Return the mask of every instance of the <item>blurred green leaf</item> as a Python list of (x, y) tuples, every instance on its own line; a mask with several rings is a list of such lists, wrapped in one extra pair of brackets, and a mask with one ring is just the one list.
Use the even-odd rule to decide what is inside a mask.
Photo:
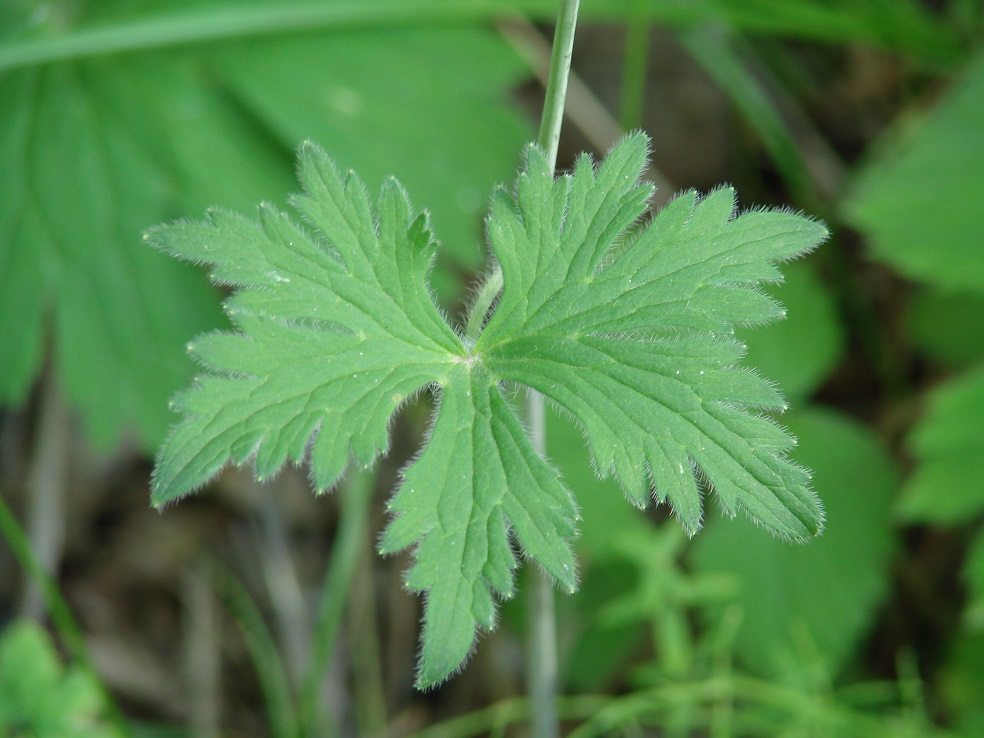
[[(216, 205), (240, 209), (289, 191), (295, 138), (313, 137), (376, 179), (396, 172), (429, 198), (456, 257), (437, 278), (446, 296), (476, 262), (486, 193), (515, 169), (520, 145), (531, 133), (506, 94), (523, 72), (514, 52), (490, 30), (473, 26), (429, 28), (415, 27), (279, 35), (265, 39), (110, 56), (94, 56), (0, 73), (0, 159), (6, 168), (0, 183), (0, 340), (0, 404), (22, 403), (49, 349), (72, 404), (81, 411), (91, 438), (105, 448), (132, 427), (146, 449), (158, 446), (171, 419), (166, 399), (191, 376), (184, 348), (189, 339), (222, 323), (217, 297), (200, 273), (141, 246), (140, 233), (147, 225)], [(44, 12), (13, 14), (0, 46), (0, 57), (28, 40), (43, 50), (71, 38), (79, 28), (111, 29), (114, 23), (144, 24), (160, 33), (170, 27), (155, 12), (184, 13), (186, 29), (194, 29), (195, 13), (214, 23), (213, 11), (224, 6), (224, 23), (237, 17), (222, 3), (184, 2), (176, 10), (162, 2), (51, 6)], [(153, 47), (154, 35), (139, 37)]]
[(968, 599), (965, 609), (965, 622), (969, 630), (978, 633), (984, 633), (984, 528), (978, 530), (976, 535), (973, 539), (965, 558), (962, 575), (968, 594)]
[(984, 691), (984, 633), (969, 633), (963, 632), (956, 635), (948, 645), (946, 662), (941, 674), (941, 685), (940, 689), (947, 712), (951, 717), (952, 723), (961, 736), (970, 737), (984, 735), (984, 700), (980, 699)]
[(932, 358), (951, 368), (966, 368), (984, 358), (984, 295), (967, 293), (953, 294), (931, 289), (925, 289), (917, 292), (913, 297), (907, 317), (913, 341)]
[(104, 708), (99, 686), (92, 675), (75, 667), (64, 668), (48, 635), (41, 627), (31, 621), (17, 621), (6, 628), (0, 640), (0, 736), (29, 736), (33, 738), (117, 738), (121, 733), (99, 717)]
[[(462, 293), (462, 276), (480, 269), (484, 262), (481, 227), (493, 186), (513, 178), (523, 144), (533, 136), (531, 122), (508, 102), (507, 91), (524, 80), (524, 64), (497, 36), (479, 28), (383, 28), (331, 34), (299, 34), (286, 41), (279, 37), (222, 45), (209, 54), (233, 95), (289, 150), (305, 139), (314, 140), (327, 149), (342, 168), (357, 170), (371, 191), (377, 191), (386, 177), (395, 176), (430, 210), (433, 228), (443, 239), (434, 286), (447, 303)], [(300, 73), (307, 69), (327, 70), (322, 74)]]
[(739, 331), (740, 337), (748, 343), (746, 361), (766, 376), (775, 380), (796, 406), (800, 398), (806, 398), (819, 387), (840, 360), (844, 346), (844, 330), (832, 298), (817, 275), (811, 261), (790, 263), (784, 269), (784, 282), (778, 285), (768, 287), (766, 291), (787, 309), (787, 316), (785, 320)]
[(972, 519), (984, 510), (984, 429), (984, 365), (978, 365), (975, 369), (933, 390), (928, 397), (926, 413), (910, 435), (909, 442), (917, 462), (915, 470), (904, 488), (899, 508), (908, 521), (942, 524), (956, 524)]
[(980, 247), (984, 229), (984, 179), (984, 71), (984, 53), (979, 53), (936, 107), (917, 121), (908, 120), (881, 145), (880, 149), (859, 172), (852, 190), (842, 203), (844, 216), (867, 235), (873, 255), (911, 278), (953, 290), (984, 291), (984, 248)]
[(578, 595), (573, 598), (563, 598), (558, 604), (565, 651), (562, 661), (563, 669), (561, 676), (568, 693), (589, 693), (603, 690), (610, 681), (622, 677), (627, 660), (647, 642), (645, 618), (615, 622), (606, 614), (606, 607), (614, 600), (638, 589), (638, 569), (633, 563), (613, 559), (581, 569), (582, 579)]
[[(117, 112), (131, 103), (117, 97), (106, 83), (107, 76), (139, 74), (140, 63), (110, 66), (104, 61), (21, 72), (0, 81), (0, 108), (16, 111), (0, 125), (0, 157), (9, 165), (0, 183), (0, 296), (0, 354), (13, 359), (0, 375), (0, 402), (21, 402), (39, 366), (45, 345), (50, 336), (58, 373), (74, 403), (84, 411), (91, 436), (104, 446), (117, 439), (124, 426), (135, 422), (141, 438), (148, 446), (161, 439), (169, 419), (159, 404), (191, 373), (182, 349), (189, 336), (218, 324), (219, 316), (215, 298), (199, 274), (141, 246), (138, 234), (147, 223), (175, 212), (168, 207), (183, 179), (167, 169), (146, 141), (144, 130), (154, 130), (155, 108), (135, 111), (131, 121)], [(227, 132), (205, 119), (201, 135), (218, 137)], [(165, 110), (176, 102), (163, 91), (159, 103)], [(141, 83), (153, 87), (159, 75), (146, 75)]]
[(888, 587), (889, 565), (895, 542), (890, 523), (890, 500), (896, 484), (896, 470), (885, 450), (867, 429), (833, 412), (809, 409), (784, 417), (802, 444), (795, 457), (814, 470), (814, 487), (825, 503), (828, 524), (823, 535), (806, 546), (793, 546), (764, 536), (744, 521), (711, 525), (695, 542), (692, 561), (698, 572), (724, 571), (732, 573), (742, 583), (738, 602), (744, 608), (744, 619), (736, 641), (737, 653), (749, 667), (773, 674), (797, 658), (798, 639), (804, 628), (831, 670), (841, 667), (867, 629)]

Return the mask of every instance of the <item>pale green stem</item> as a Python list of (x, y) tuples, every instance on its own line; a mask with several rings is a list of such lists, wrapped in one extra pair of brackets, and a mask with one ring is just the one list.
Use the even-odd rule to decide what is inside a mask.
[(562, 0), (553, 45), (550, 70), (545, 96), (544, 106), (537, 142), (544, 152), (550, 166), (555, 168), (570, 71), (579, 0)]
[[(528, 689), (532, 705), (532, 735), (536, 738), (556, 738), (559, 734), (559, 725), (557, 717), (558, 667), (556, 620), (553, 585), (546, 573), (536, 571), (533, 577), (534, 583), (529, 602), (530, 644), (528, 658)], [(545, 153), (549, 168), (555, 169), (569, 77), (578, 10), (580, 0), (562, 0), (555, 31), (550, 68), (538, 141), (539, 146)], [(527, 419), (532, 443), (541, 456), (546, 455), (546, 421), (543, 395), (531, 390), (527, 400)]]
[(466, 327), (465, 336), (469, 345), (474, 345), (478, 338), (484, 325), (485, 319), (491, 306), (499, 294), (503, 286), (503, 277), (501, 269), (498, 264), (481, 286), (473, 302)]
[(556, 738), (559, 734), (559, 725), (557, 713), (558, 679), (558, 663), (556, 623), (553, 583), (546, 573), (538, 570), (533, 573), (532, 590), (529, 595), (529, 642), (527, 652), (527, 666), (528, 692), (531, 704), (531, 733), (534, 738)]

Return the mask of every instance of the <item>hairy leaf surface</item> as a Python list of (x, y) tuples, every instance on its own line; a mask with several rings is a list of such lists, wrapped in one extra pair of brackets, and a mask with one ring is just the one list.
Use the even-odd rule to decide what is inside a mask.
[(319, 491), (334, 485), (352, 456), (366, 466), (387, 448), (390, 418), (414, 393), (429, 388), (440, 399), (428, 440), (390, 504), (394, 517), (380, 544), (384, 554), (412, 547), (415, 561), (405, 580), (410, 589), (426, 593), (419, 686), (435, 685), (457, 670), (472, 650), (477, 630), (495, 625), (495, 598), (511, 596), (518, 549), (535, 560), (566, 590), (577, 586), (571, 548), (578, 511), (554, 467), (536, 452), (503, 388), (514, 383), (540, 391), (572, 415), (583, 428), (598, 471), (615, 476), (634, 504), (669, 501), (689, 533), (699, 529), (702, 513), (701, 488), (713, 488), (729, 514), (743, 510), (781, 537), (803, 538), (818, 532), (823, 517), (805, 472), (785, 457), (793, 438), (759, 411), (785, 407), (771, 383), (737, 366), (745, 349), (734, 337), (734, 325), (781, 318), (782, 309), (755, 285), (781, 278), (775, 263), (807, 251), (826, 235), (823, 227), (790, 212), (753, 212), (734, 218), (734, 193), (722, 189), (701, 200), (692, 192), (675, 199), (653, 222), (637, 227), (651, 190), (638, 182), (646, 157), (647, 140), (640, 134), (622, 141), (599, 168), (584, 156), (572, 174), (555, 179), (539, 149), (531, 146), (514, 194), (497, 192), (488, 224), (490, 246), (502, 269), (504, 289), (497, 307), (474, 346), (461, 340), (432, 302), (426, 280), (437, 247), (425, 215), (416, 215), (400, 185), (386, 182), (374, 209), (355, 174), (342, 175), (321, 151), (308, 143), (300, 151), (300, 178), (305, 193), (290, 200), (300, 219), (261, 205), (258, 223), (218, 210), (203, 223), (175, 223), (151, 231), (149, 239), (182, 258), (211, 264), (213, 280), (233, 286), (227, 309), (237, 331), (204, 336), (191, 349), (208, 371), (174, 403), (185, 416), (160, 453), (152, 498), (159, 505), (201, 485), (228, 463), (254, 462), (258, 478), (268, 477), (287, 461), (308, 459)]
[(809, 250), (826, 235), (823, 227), (791, 212), (751, 212), (734, 219), (734, 192), (724, 188), (699, 201), (693, 192), (675, 198), (639, 236), (619, 244), (626, 228), (642, 214), (651, 189), (638, 184), (646, 153), (644, 137), (636, 136), (618, 146), (598, 170), (583, 156), (572, 175), (554, 180), (541, 153), (532, 147), (513, 201), (501, 192), (494, 204), (489, 229), (492, 247), (502, 266), (505, 285), (500, 305), (476, 348), (500, 378), (531, 386), (570, 411), (585, 428), (593, 458), (602, 474), (613, 472), (628, 495), (639, 507), (648, 504), (651, 488), (659, 501), (668, 500), (689, 532), (699, 529), (702, 509), (697, 478), (708, 481), (729, 515), (744, 507), (752, 517), (782, 536), (801, 538), (817, 533), (822, 518), (806, 472), (784, 458), (794, 439), (769, 420), (747, 412), (748, 408), (785, 409), (784, 401), (770, 383), (750, 371), (735, 366), (745, 350), (733, 337), (735, 323), (759, 323), (782, 316), (782, 309), (754, 285), (780, 277), (774, 263)]
[(314, 434), (311, 455), (317, 489), (331, 487), (345, 468), (349, 450), (365, 465), (387, 447), (388, 418), (411, 393), (446, 376), (455, 360), (463, 359), (463, 345), (433, 304), (424, 284), (436, 248), (424, 215), (414, 216), (402, 188), (390, 179), (380, 195), (377, 227), (362, 183), (352, 173), (343, 178), (323, 153), (309, 145), (301, 149), (300, 177), (307, 191), (292, 202), (312, 227), (305, 229), (268, 205), (260, 206), (260, 223), (251, 223), (234, 214), (214, 210), (206, 223), (178, 223), (149, 232), (148, 237), (179, 257), (211, 263), (213, 280), (233, 285), (238, 290), (226, 307), (241, 333), (216, 333), (189, 347), (212, 371), (176, 400), (176, 407), (191, 417), (170, 436), (156, 471), (154, 499), (159, 503), (192, 489), (232, 460), (240, 464), (255, 455), (258, 478), (270, 476), (289, 458), (301, 461)]

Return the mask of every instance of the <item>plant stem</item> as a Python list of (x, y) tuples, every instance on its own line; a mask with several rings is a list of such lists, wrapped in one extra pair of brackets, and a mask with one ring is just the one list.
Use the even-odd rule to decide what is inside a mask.
[[(556, 637), (556, 617), (552, 582), (544, 572), (535, 571), (534, 583), (529, 602), (530, 643), (528, 653), (528, 689), (532, 705), (532, 735), (536, 738), (555, 738), (560, 734), (556, 703), (558, 691), (558, 659)], [(551, 57), (551, 64), (537, 144), (544, 150), (550, 168), (555, 170), (571, 63), (579, 0), (561, 0)], [(532, 443), (541, 456), (546, 455), (546, 421), (543, 395), (531, 390), (527, 400), (527, 419)]]
[(232, 616), (242, 635), (258, 679), (269, 733), (274, 738), (299, 738), (298, 717), (287, 667), (280, 648), (255, 599), (245, 585), (219, 561), (207, 560), (203, 574), (218, 598)]
[[(28, 505), (26, 526), (32, 549), (42, 567), (54, 578), (59, 567), (64, 540), (65, 514), (65, 487), (68, 476), (71, 419), (53, 375), (50, 365), (43, 376), (38, 426), (27, 479), (25, 483)], [(45, 608), (39, 581), (29, 578), (25, 584), (21, 605), (21, 615), (35, 619), (40, 618)]]
[(354, 571), (358, 562), (363, 539), (366, 533), (366, 523), (375, 484), (375, 473), (363, 470), (353, 472), (344, 489), (341, 501), (341, 519), (321, 594), (315, 631), (315, 638), (300, 697), (301, 736), (324, 736), (332, 733), (334, 727), (326, 723), (321, 696), (325, 676), (332, 659), (347, 600)]
[(497, 264), (495, 268), (482, 284), (474, 299), (465, 330), (465, 337), (470, 348), (477, 341), (482, 329), (489, 310), (502, 289), (503, 285), (503, 276), (500, 268)]
[[(533, 581), (529, 604), (529, 636), (527, 682), (532, 710), (532, 735), (536, 738), (556, 738), (559, 734), (556, 704), (558, 689), (558, 663), (553, 585), (547, 574), (537, 571), (533, 575)], [(555, 169), (569, 77), (579, 0), (562, 0), (555, 32), (540, 128), (537, 143), (544, 153), (551, 169)], [(502, 270), (497, 266), (480, 287), (470, 310), (465, 331), (466, 339), (473, 342), (478, 339), (489, 309), (503, 286)], [(546, 456), (546, 425), (543, 395), (531, 390), (527, 396), (526, 415), (532, 444), (541, 456)]]
[(561, 7), (558, 17), (551, 59), (550, 72), (545, 94), (545, 99), (538, 138), (538, 144), (546, 155), (547, 160), (555, 169), (567, 90), (578, 10), (579, 0), (561, 0)]
[(531, 731), (533, 738), (556, 738), (560, 734), (556, 703), (558, 694), (558, 662), (556, 628), (556, 615), (552, 582), (544, 572), (537, 570), (533, 576), (533, 586), (529, 596), (529, 643), (527, 651), (527, 668), (528, 690), (531, 706)]

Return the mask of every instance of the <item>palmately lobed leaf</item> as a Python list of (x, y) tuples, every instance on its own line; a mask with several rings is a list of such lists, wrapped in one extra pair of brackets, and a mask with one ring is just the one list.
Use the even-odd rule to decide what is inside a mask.
[[(475, 349), (500, 378), (533, 387), (572, 414), (584, 426), (595, 463), (602, 474), (613, 473), (631, 500), (644, 507), (653, 492), (658, 501), (668, 500), (689, 532), (699, 529), (702, 513), (698, 478), (714, 489), (725, 510), (733, 516), (741, 509), (780, 536), (801, 539), (818, 533), (823, 512), (808, 485), (809, 475), (785, 457), (795, 441), (772, 421), (754, 414), (751, 409), (783, 410), (786, 404), (769, 383), (752, 372), (736, 368), (744, 348), (733, 339), (734, 325), (780, 318), (783, 311), (754, 286), (781, 278), (775, 264), (809, 251), (827, 236), (824, 227), (794, 213), (761, 211), (735, 217), (734, 192), (722, 188), (700, 201), (692, 191), (676, 198), (629, 244), (618, 244), (626, 228), (642, 213), (650, 188), (639, 184), (647, 142), (643, 135), (625, 138), (597, 169), (582, 157), (572, 174), (555, 179), (538, 149), (529, 148), (527, 170), (520, 177), (513, 202), (501, 195), (496, 199), (488, 228), (491, 245), (503, 269), (504, 288), (501, 303)], [(560, 263), (566, 266), (561, 280), (551, 274)]]
[(639, 183), (648, 141), (638, 134), (621, 141), (598, 167), (582, 156), (572, 174), (555, 179), (539, 149), (530, 148), (514, 194), (497, 192), (488, 223), (489, 243), (503, 273), (503, 293), (483, 332), (467, 346), (432, 302), (426, 280), (437, 247), (425, 215), (416, 215), (400, 185), (389, 180), (374, 207), (357, 177), (343, 174), (312, 144), (301, 148), (299, 177), (305, 193), (290, 199), (298, 219), (263, 205), (256, 222), (220, 210), (201, 223), (178, 223), (154, 229), (148, 239), (181, 258), (209, 264), (213, 280), (233, 287), (226, 306), (236, 330), (203, 336), (190, 347), (206, 372), (173, 403), (184, 417), (160, 452), (152, 497), (158, 505), (190, 492), (228, 464), (253, 463), (259, 478), (270, 477), (287, 461), (309, 460), (316, 489), (332, 487), (352, 458), (365, 467), (387, 449), (391, 416), (415, 393), (429, 388), (439, 400), (428, 438), (389, 505), (393, 517), (381, 541), (382, 554), (412, 549), (414, 561), (405, 583), (426, 597), (418, 687), (436, 685), (460, 668), (473, 648), (478, 630), (495, 626), (496, 599), (511, 597), (518, 550), (535, 560), (567, 591), (577, 587), (571, 547), (578, 515), (573, 498), (550, 463), (537, 452), (502, 387), (519, 383), (542, 393), (578, 419), (600, 474), (614, 474), (633, 503), (669, 502), (687, 530), (695, 533), (702, 519), (701, 487), (712, 488), (729, 515), (744, 510), (779, 536), (802, 539), (819, 531), (823, 515), (806, 473), (786, 457), (795, 440), (763, 413), (786, 407), (774, 386), (740, 363), (745, 349), (734, 337), (734, 325), (781, 318), (783, 310), (757, 286), (782, 278), (775, 264), (812, 249), (827, 233), (821, 226), (793, 213), (760, 211), (734, 217), (734, 192), (721, 189), (702, 199), (685, 192), (649, 223), (638, 227), (652, 189)]
[(147, 238), (178, 257), (210, 264), (212, 280), (237, 288), (226, 309), (239, 332), (211, 334), (189, 347), (210, 372), (175, 400), (175, 407), (187, 416), (168, 439), (160, 455), (154, 482), (154, 503), (160, 505), (201, 485), (230, 461), (240, 464), (254, 457), (260, 479), (273, 474), (288, 458), (299, 462), (309, 450), (316, 488), (327, 489), (340, 477), (351, 453), (364, 465), (388, 447), (389, 417), (409, 396), (446, 375), (463, 353), (463, 345), (433, 304), (424, 282), (436, 248), (424, 216), (415, 216), (403, 190), (392, 180), (382, 188), (377, 224), (362, 184), (353, 174), (342, 177), (324, 153), (310, 144), (301, 148), (299, 176), (306, 192), (291, 201), (308, 222), (305, 229), (268, 205), (261, 206), (259, 223), (216, 210), (205, 223), (177, 223), (152, 230)]

